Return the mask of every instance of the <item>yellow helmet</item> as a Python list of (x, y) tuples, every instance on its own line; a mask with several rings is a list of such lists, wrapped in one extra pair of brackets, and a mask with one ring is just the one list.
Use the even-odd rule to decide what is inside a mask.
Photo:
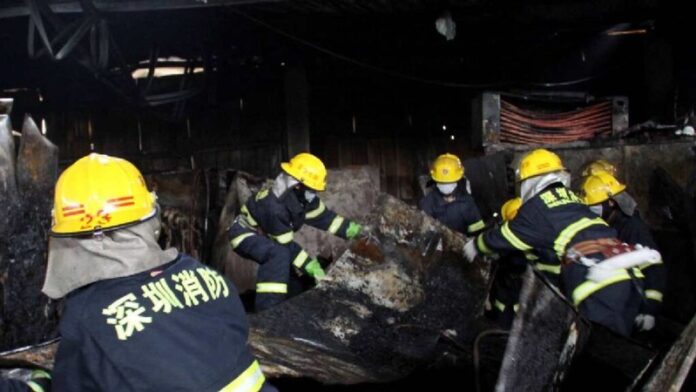
[(531, 177), (561, 170), (566, 170), (559, 156), (551, 151), (544, 149), (535, 149), (523, 157), (520, 162), (518, 170), (518, 180), (522, 181)]
[(515, 218), (519, 209), (522, 204), (522, 200), (520, 197), (516, 197), (505, 202), (501, 208), (501, 216), (504, 221), (509, 221)]
[(289, 160), (291, 161), (281, 163), (282, 169), (288, 174), (309, 188), (318, 191), (325, 191), (327, 171), (322, 161), (317, 157), (309, 153), (299, 153)]
[(617, 173), (617, 167), (605, 160), (601, 159), (592, 162), (584, 168), (583, 173), (582, 171), (582, 176), (588, 176), (596, 174), (600, 172), (605, 172), (615, 177)]
[(611, 197), (623, 192), (626, 188), (626, 186), (618, 181), (615, 177), (608, 173), (603, 171), (601, 171), (588, 177), (584, 181), (582, 187), (582, 198), (584, 203), (588, 205), (592, 205), (604, 202)]
[(431, 177), (434, 181), (442, 183), (451, 183), (459, 181), (464, 175), (464, 168), (460, 160), (456, 155), (446, 153), (437, 157), (433, 163), (430, 171)]
[(138, 169), (128, 161), (114, 157), (93, 153), (78, 160), (65, 170), (58, 179), (55, 189), (53, 216), (52, 235), (63, 236), (88, 234), (97, 231), (111, 230), (149, 219), (156, 214), (156, 197), (148, 191), (144, 180)]

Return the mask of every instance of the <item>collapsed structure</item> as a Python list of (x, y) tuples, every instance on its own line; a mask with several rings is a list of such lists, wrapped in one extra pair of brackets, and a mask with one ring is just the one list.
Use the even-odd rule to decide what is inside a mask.
[(0, 103), (0, 351), (45, 340), (57, 336), (57, 326), (58, 318), (56, 304), (41, 293), (40, 289), (43, 283), (47, 246), (47, 233), (51, 222), (52, 194), (58, 171), (58, 148), (43, 136), (30, 116), (25, 117), (20, 136), (19, 148), (16, 155), (13, 131), (9, 119), (12, 101)]
[[(561, 386), (574, 361), (584, 349), (604, 357), (605, 366), (611, 366), (633, 381), (635, 388), (649, 382), (648, 386), (682, 384), (694, 359), (693, 322), (658, 368), (659, 359), (655, 352), (602, 330), (582, 319), (557, 291), (530, 270), (526, 274), (520, 309), (503, 352), (499, 346), (488, 355), (499, 359), (485, 363), (489, 368), (482, 369), (478, 353), (484, 337), (496, 328), (482, 316), (491, 274), (491, 262), (479, 259), (472, 263), (464, 262), (462, 255), (465, 238), (411, 207), (387, 195), (381, 195), (366, 220), (368, 235), (363, 239), (350, 243), (348, 248), (330, 267), (327, 278), (315, 288), (251, 318), (250, 344), (269, 377), (309, 377), (327, 384), (356, 384), (401, 379), (426, 364), (448, 363), (475, 364), (477, 372), (495, 374), (497, 391), (538, 390)], [(40, 348), (9, 356), (13, 358), (40, 360), (50, 367), (51, 348)], [(614, 350), (621, 346), (623, 352), (606, 357), (607, 346)]]

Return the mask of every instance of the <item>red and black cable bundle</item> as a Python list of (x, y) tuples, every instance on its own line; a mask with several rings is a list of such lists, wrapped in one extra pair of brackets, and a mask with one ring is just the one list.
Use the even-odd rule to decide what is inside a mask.
[(518, 144), (558, 144), (591, 139), (595, 137), (612, 131), (612, 101), (605, 101), (587, 107), (565, 112), (553, 113), (541, 113), (523, 109), (501, 99), (500, 141)]

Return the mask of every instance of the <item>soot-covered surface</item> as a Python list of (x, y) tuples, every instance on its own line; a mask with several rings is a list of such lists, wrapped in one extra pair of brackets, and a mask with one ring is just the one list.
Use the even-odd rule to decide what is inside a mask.
[(384, 194), (369, 219), (368, 237), (351, 243), (349, 249), (329, 268), (327, 278), (315, 288), (265, 312), (252, 316), (251, 345), (270, 376), (309, 377), (324, 383), (345, 384), (389, 381), (404, 377), (419, 367), (445, 355), (470, 357), (470, 353), (447, 353), (442, 343), (443, 334), (469, 345), (478, 333), (489, 277), (487, 264), (482, 261), (467, 264), (462, 255), (465, 238), (448, 230), (420, 212)]
[(31, 117), (25, 117), (18, 156), (15, 163), (10, 123), (5, 118), (0, 124), (0, 142), (4, 143), (0, 152), (3, 156), (0, 160), (0, 177), (5, 186), (0, 194), (0, 204), (5, 208), (0, 235), (0, 298), (2, 302), (0, 308), (0, 350), (41, 342), (56, 335), (57, 315), (55, 303), (41, 293), (46, 265), (46, 258), (53, 190), (57, 175), (58, 149), (42, 135)]
[(580, 351), (586, 341), (589, 331), (589, 325), (556, 293), (528, 268), (520, 297), (520, 309), (513, 324), (510, 337), (496, 387), (496, 391), (537, 390), (546, 390), (560, 383), (564, 374), (568, 369), (576, 353)]

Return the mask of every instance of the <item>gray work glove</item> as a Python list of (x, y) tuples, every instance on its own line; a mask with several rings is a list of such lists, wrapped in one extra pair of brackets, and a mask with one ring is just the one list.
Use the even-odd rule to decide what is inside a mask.
[(475, 238), (471, 239), (465, 244), (464, 249), (464, 254), (465, 258), (470, 262), (472, 262), (475, 260), (479, 253), (477, 247), (476, 248)]
[(636, 318), (634, 323), (637, 329), (642, 332), (648, 331), (652, 330), (655, 326), (655, 317), (649, 314), (639, 314)]

